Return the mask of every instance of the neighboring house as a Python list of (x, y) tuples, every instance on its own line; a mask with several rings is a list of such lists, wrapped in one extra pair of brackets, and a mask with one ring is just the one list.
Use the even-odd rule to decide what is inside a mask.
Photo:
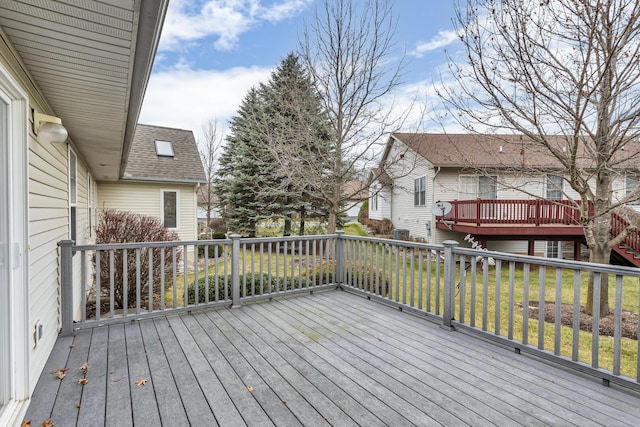
[(193, 131), (163, 127), (138, 124), (136, 129), (123, 176), (119, 181), (98, 181), (98, 210), (111, 209), (130, 211), (140, 214), (157, 217), (171, 230), (176, 232), (181, 240), (195, 240), (198, 236), (197, 197), (198, 189), (206, 180)]
[[(448, 239), (456, 240), (464, 245), (471, 245), (463, 239), (472, 231), (458, 231), (463, 227), (450, 227), (441, 222), (436, 224), (436, 216), (432, 211), (434, 204), (439, 201), (456, 201), (480, 199), (510, 200), (555, 199), (579, 199), (578, 195), (562, 180), (563, 169), (550, 155), (519, 136), (493, 135), (458, 135), (393, 133), (390, 137), (381, 162), (384, 168), (372, 170), (374, 177), (370, 190), (369, 217), (375, 219), (391, 218), (395, 229), (408, 230), (410, 237), (433, 243), (440, 243)], [(501, 234), (497, 232), (490, 236), (474, 235), (475, 239), (491, 250), (562, 257), (574, 250), (574, 244), (562, 246), (552, 235), (541, 235), (527, 236), (517, 235), (515, 228)], [(619, 176), (614, 183), (614, 200), (621, 198), (638, 185), (637, 168), (631, 164), (628, 171), (621, 170)], [(565, 239), (569, 243), (582, 241), (581, 229)], [(640, 149), (640, 144), (627, 150)]]
[(345, 217), (345, 221), (349, 222), (357, 220), (360, 209), (365, 200), (369, 199), (369, 194), (366, 181), (360, 181), (356, 180), (345, 183), (343, 190), (343, 193), (349, 198), (345, 203), (346, 210), (344, 213)]
[[(119, 0), (117, 5), (101, 1), (63, 2), (31, 0), (15, 1), (0, 1), (0, 426), (19, 425), (37, 380), (45, 365), (60, 330), (60, 294), (58, 241), (71, 239), (83, 244), (93, 242), (95, 214), (99, 197), (96, 182), (119, 181), (124, 171), (167, 7), (168, 0)], [(80, 271), (80, 257), (74, 257), (74, 271)]]

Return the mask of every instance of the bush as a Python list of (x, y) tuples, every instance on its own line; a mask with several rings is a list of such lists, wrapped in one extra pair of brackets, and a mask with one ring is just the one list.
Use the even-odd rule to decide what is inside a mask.
[[(286, 283), (283, 277), (277, 278), (273, 275), (254, 273), (249, 273), (246, 278), (246, 294), (241, 293), (242, 296), (260, 295), (285, 289), (294, 289), (298, 287), (298, 281), (287, 276)], [(219, 275), (217, 276), (209, 274), (209, 301), (215, 301), (216, 287), (218, 291), (218, 300), (232, 299), (232, 275)], [(205, 301), (206, 289), (206, 278), (202, 277), (198, 279), (198, 302), (201, 303)], [(188, 304), (195, 304), (195, 290), (194, 281), (188, 284), (187, 294)], [(240, 285), (244, 284), (245, 275), (239, 275)], [(227, 285), (227, 291), (225, 294), (225, 278)], [(252, 286), (255, 288), (255, 295), (252, 291)], [(254, 284), (252, 285), (252, 279)]]
[[(205, 257), (205, 249), (208, 245), (208, 259), (214, 258), (217, 256), (221, 256), (223, 251), (224, 245), (220, 244), (211, 244), (207, 245), (197, 245), (198, 251), (198, 257)], [(226, 239), (225, 233), (219, 232), (214, 232), (212, 238), (213, 239)], [(205, 240), (204, 238), (199, 240)]]
[[(108, 209), (103, 211), (96, 228), (96, 244), (173, 241), (179, 240), (177, 233), (170, 231), (155, 217), (141, 215), (131, 212)], [(164, 264), (165, 274), (173, 268), (172, 255), (172, 250), (165, 250), (164, 259), (161, 259), (161, 248), (145, 248), (140, 250), (140, 294), (148, 297), (149, 267), (149, 250), (151, 250), (153, 259), (152, 273), (154, 278), (154, 285), (159, 283), (161, 265)], [(115, 309), (120, 309), (124, 307), (124, 272), (123, 250), (114, 251), (114, 297)], [(134, 251), (130, 250), (127, 257), (127, 299), (129, 308), (135, 306), (136, 300), (136, 257)], [(96, 267), (96, 257), (94, 253), (92, 260), (94, 269), (100, 271), (100, 282), (108, 286), (102, 286), (102, 296), (109, 296), (110, 270), (110, 260), (109, 251), (100, 251), (100, 265)], [(182, 251), (177, 251), (176, 263), (180, 260), (182, 255)]]
[(364, 224), (362, 225), (367, 225), (366, 222), (369, 218), (369, 201), (368, 199), (363, 202), (363, 203), (360, 208), (357, 219), (359, 223)]
[(394, 228), (392, 221), (386, 218), (382, 220), (371, 219), (367, 219), (366, 225), (374, 234), (381, 235), (386, 235), (391, 234)]
[(213, 233), (213, 238), (216, 239), (215, 235), (220, 235), (220, 234), (224, 236), (228, 231), (228, 229), (224, 219), (220, 218), (214, 218), (209, 221), (209, 227), (210, 229)]
[[(355, 275), (353, 280), (355, 285), (355, 277), (362, 277), (364, 289), (370, 289), (373, 293), (375, 290), (376, 276), (379, 282), (379, 295), (387, 295), (390, 288), (388, 276), (380, 269), (376, 270), (371, 267), (360, 264), (356, 262), (350, 262), (346, 267), (349, 275)], [(334, 271), (335, 269), (333, 261), (329, 261), (308, 269), (302, 273), (303, 283), (307, 277), (310, 284), (317, 285), (333, 283), (334, 279)]]

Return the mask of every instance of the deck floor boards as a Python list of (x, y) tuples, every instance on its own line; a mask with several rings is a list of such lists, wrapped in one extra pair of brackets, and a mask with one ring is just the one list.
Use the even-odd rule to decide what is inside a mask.
[[(341, 290), (251, 304), (234, 309), (205, 310), (79, 331), (74, 337), (60, 337), (35, 389), (26, 417), (36, 426), (50, 416), (57, 426), (159, 426), (244, 426), (304, 426), (521, 425), (637, 425), (640, 418), (640, 396), (635, 393), (601, 385), (598, 381), (463, 333), (446, 331), (425, 320)], [(63, 380), (57, 379), (50, 371), (69, 367)], [(85, 362), (89, 362), (86, 376), (79, 368)], [(77, 381), (85, 376), (88, 382), (83, 386)], [(148, 380), (144, 386), (135, 384), (142, 379)]]

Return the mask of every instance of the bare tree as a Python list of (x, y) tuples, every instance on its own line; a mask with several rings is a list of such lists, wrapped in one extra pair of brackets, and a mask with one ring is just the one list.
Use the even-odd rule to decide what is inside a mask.
[(203, 126), (203, 130), (204, 140), (200, 141), (199, 145), (199, 149), (207, 181), (207, 183), (199, 188), (198, 193), (198, 205), (203, 206), (206, 210), (206, 223), (207, 231), (209, 230), (213, 208), (216, 203), (213, 188), (213, 184), (216, 174), (218, 156), (220, 153), (224, 137), (223, 132), (218, 130), (217, 119), (213, 119)]
[[(394, 58), (396, 22), (392, 14), (392, 3), (384, 0), (371, 0), (360, 2), (348, 0), (324, 0), (315, 13), (314, 19), (307, 26), (300, 44), (300, 56), (308, 69), (317, 92), (320, 96), (330, 124), (331, 149), (327, 152), (329, 156), (319, 161), (320, 168), (301, 164), (294, 175), (317, 189), (328, 206), (328, 233), (335, 232), (339, 215), (353, 194), (345, 194), (345, 183), (359, 176), (368, 176), (363, 171), (373, 168), (382, 151), (382, 146), (386, 141), (384, 134), (400, 127), (409, 111), (394, 111), (392, 97), (395, 89), (400, 85), (405, 56)], [(317, 186), (319, 178), (327, 185)]]
[[(625, 203), (639, 198), (637, 189), (618, 201), (612, 198), (612, 184), (618, 172), (637, 170), (640, 111), (640, 0), (548, 0), (532, 2), (527, 0), (467, 0), (466, 6), (457, 10), (458, 32), (464, 48), (464, 58), (452, 58), (449, 68), (457, 84), (447, 84), (440, 93), (455, 118), (470, 132), (483, 129), (524, 135), (548, 155), (560, 164), (572, 189), (579, 194), (581, 203), (575, 205), (580, 211), (591, 262), (608, 263), (612, 249), (640, 224), (637, 220), (617, 236), (610, 236), (612, 210)], [(609, 313), (607, 280), (603, 278), (599, 307), (601, 315)], [(594, 309), (593, 284), (590, 280), (587, 309), (592, 314)], [(591, 204), (595, 213), (588, 213)]]

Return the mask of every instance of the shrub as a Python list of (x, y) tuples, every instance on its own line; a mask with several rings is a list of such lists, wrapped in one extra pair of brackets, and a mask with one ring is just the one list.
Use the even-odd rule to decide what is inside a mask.
[(359, 210), (358, 216), (357, 218), (358, 222), (364, 225), (367, 225), (365, 221), (369, 219), (369, 201), (368, 199), (364, 201)]
[[(298, 280), (287, 277), (286, 283), (283, 277), (277, 278), (273, 275), (254, 273), (249, 273), (246, 277), (246, 294), (241, 293), (241, 296), (261, 295), (267, 293), (285, 289), (294, 289), (298, 287)], [(217, 276), (209, 274), (209, 301), (215, 301), (216, 287), (218, 291), (218, 300), (232, 299), (232, 275), (219, 275)], [(202, 277), (198, 279), (198, 302), (201, 303), (205, 301), (206, 289), (206, 278)], [(195, 288), (194, 281), (188, 284), (187, 294), (188, 304), (195, 304)], [(244, 283), (245, 276), (241, 274), (239, 278), (241, 287)], [(227, 285), (227, 291), (225, 294), (225, 278)], [(255, 288), (255, 295), (252, 291), (252, 287)]]
[[(347, 270), (354, 278), (355, 285), (355, 277), (362, 277), (363, 285), (364, 289), (370, 289), (373, 293), (375, 290), (376, 276), (378, 280), (379, 295), (387, 295), (390, 288), (388, 276), (380, 269), (376, 269), (356, 262), (351, 262), (346, 265)], [(307, 277), (310, 284), (317, 285), (333, 283), (334, 279), (334, 273), (335, 269), (333, 260), (315, 266), (304, 271), (302, 275), (304, 284)]]
[[(103, 211), (96, 228), (96, 244), (173, 241), (178, 240), (178, 235), (174, 232), (170, 231), (155, 217), (141, 215), (131, 212), (108, 209)], [(140, 274), (140, 294), (148, 297), (149, 269), (149, 250), (151, 250), (153, 259), (152, 273), (154, 278), (154, 285), (159, 283), (161, 265), (164, 264), (165, 274), (173, 268), (172, 255), (172, 250), (165, 250), (164, 259), (161, 259), (161, 248), (142, 248), (140, 252), (139, 270)], [(115, 309), (124, 308), (124, 263), (122, 250), (116, 250), (114, 254), (114, 297)], [(136, 276), (137, 272), (135, 250), (128, 250), (126, 270), (127, 274), (127, 299), (129, 308), (135, 306), (136, 296)], [(96, 267), (96, 257), (94, 253), (92, 260), (94, 269), (100, 271), (100, 280), (102, 284), (110, 284), (110, 260), (109, 251), (100, 251), (100, 265)], [(109, 286), (103, 286), (101, 290), (104, 296), (109, 296)], [(177, 251), (176, 263), (180, 260), (182, 255), (182, 251)]]
[(220, 218), (214, 218), (209, 221), (209, 227), (213, 232), (213, 239), (218, 238), (214, 236), (217, 234), (218, 235), (222, 234), (224, 237), (228, 231), (228, 229), (224, 219)]
[(394, 228), (392, 221), (386, 218), (382, 220), (368, 219), (366, 225), (374, 234), (380, 235), (384, 235), (391, 234)]
[[(209, 246), (208, 247), (208, 258), (214, 258), (217, 256), (221, 256), (224, 246), (225, 245), (219, 244), (211, 244), (207, 245), (197, 245), (198, 251), (198, 257), (205, 257), (205, 247)], [(213, 239), (225, 239), (226, 237), (225, 233), (219, 232), (214, 232), (212, 238)], [(204, 240), (203, 238), (199, 240)]]

